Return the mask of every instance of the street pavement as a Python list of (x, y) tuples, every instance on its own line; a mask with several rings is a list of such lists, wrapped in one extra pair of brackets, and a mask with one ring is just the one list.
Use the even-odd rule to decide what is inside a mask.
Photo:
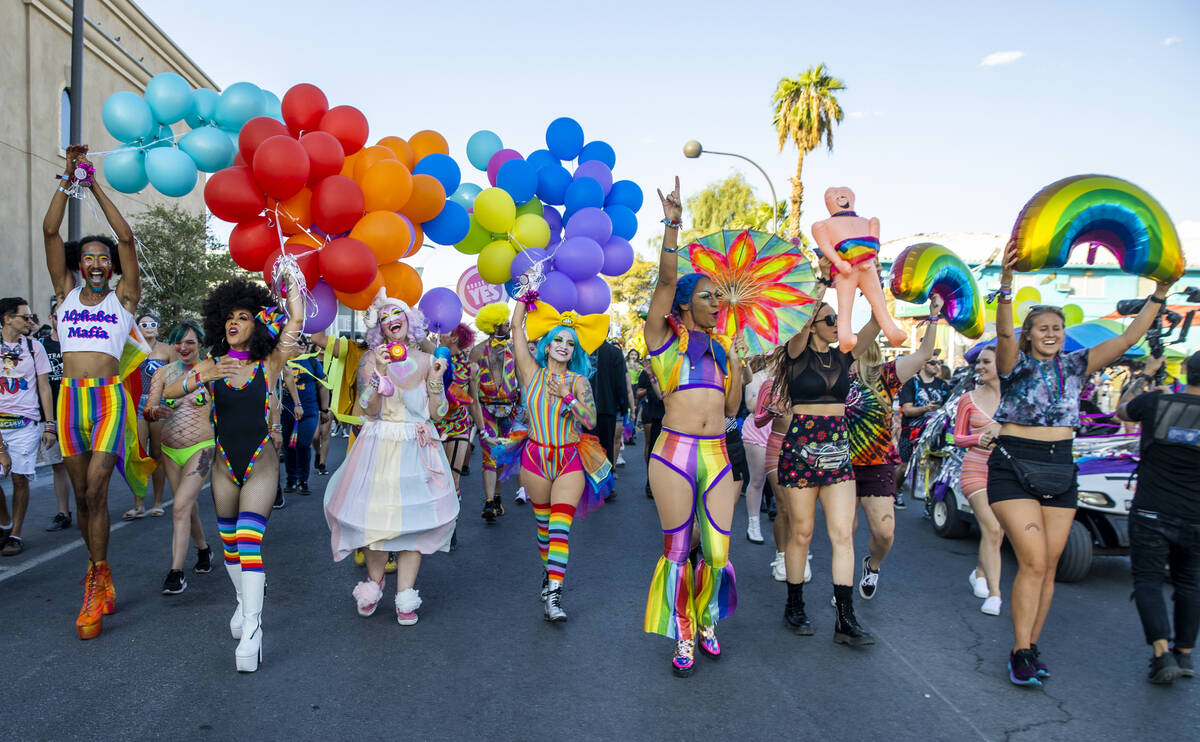
[[(1041, 650), (1054, 675), (1041, 690), (1013, 687), (1004, 670), (1012, 632), (1007, 604), (1000, 618), (982, 615), (967, 583), (978, 541), (941, 541), (922, 518), (919, 502), (898, 513), (896, 548), (884, 564), (875, 600), (855, 600), (859, 619), (878, 638), (876, 646), (854, 649), (834, 644), (828, 541), (819, 523), (813, 545), (815, 575), (805, 594), (816, 635), (796, 638), (781, 625), (786, 588), (770, 578), (771, 524), (763, 515), (764, 546), (745, 540), (745, 508), (736, 510), (731, 551), (740, 589), (737, 614), (717, 626), (725, 656), (714, 662), (698, 652), (693, 677), (679, 680), (670, 673), (671, 641), (640, 630), (647, 586), (663, 541), (652, 502), (645, 497), (640, 438), (618, 470), (618, 497), (590, 519), (575, 521), (563, 604), (570, 621), (545, 624), (538, 597), (541, 575), (530, 508), (512, 503), (513, 482), (504, 487), (507, 514), (491, 527), (482, 522), (478, 454), (466, 484), (457, 551), (425, 557), (417, 585), (424, 603), (417, 626), (397, 626), (391, 607), (394, 578), (375, 617), (358, 618), (350, 591), (364, 573), (349, 560), (333, 564), (320, 499), (327, 478), (312, 474), (313, 496), (294, 496), (270, 518), (263, 549), (268, 588), (264, 613), (264, 662), (257, 674), (236, 673), (227, 622), (235, 601), (219, 558), (219, 541), (208, 491), (201, 494), (202, 517), (219, 559), (212, 574), (188, 574), (189, 589), (176, 597), (159, 593), (169, 565), (170, 516), (123, 523), (119, 516), (132, 502), (124, 483), (114, 483), (109, 503), (115, 526), (109, 551), (119, 597), (98, 639), (80, 642), (73, 630), (87, 561), (77, 530), (43, 533), (54, 511), (48, 470), (35, 483), (22, 556), (0, 559), (0, 621), (6, 682), (0, 727), (13, 739), (344, 739), (668, 739), (737, 737), (741, 739), (1081, 740), (1195, 738), (1200, 724), (1200, 678), (1159, 688), (1144, 681), (1148, 653), (1132, 602), (1127, 558), (1100, 558), (1085, 582), (1059, 586)], [(1005, 550), (1004, 593), (1007, 597), (1016, 566)], [(336, 438), (330, 464), (340, 464), (345, 441)], [(866, 547), (865, 524), (855, 538), (859, 560)]]

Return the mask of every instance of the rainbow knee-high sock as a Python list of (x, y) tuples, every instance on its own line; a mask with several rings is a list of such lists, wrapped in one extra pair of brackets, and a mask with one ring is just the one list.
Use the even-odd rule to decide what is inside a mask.
[(576, 507), (566, 504), (557, 504), (552, 506), (549, 521), (549, 545), (547, 571), (550, 580), (562, 582), (565, 577), (565, 571), (569, 557), (569, 543), (570, 531)]
[(538, 549), (541, 560), (545, 566), (548, 562), (548, 554), (550, 542), (549, 530), (549, 526), (551, 515), (551, 507), (549, 503), (541, 504), (531, 503), (536, 524)]
[(237, 518), (222, 518), (218, 516), (217, 521), (220, 537), (222, 542), (224, 559), (226, 564), (239, 564), (239, 557), (237, 541)]
[(237, 540), (238, 556), (243, 572), (263, 572), (261, 549), (263, 537), (267, 523), (267, 517), (251, 512), (240, 512), (237, 523)]

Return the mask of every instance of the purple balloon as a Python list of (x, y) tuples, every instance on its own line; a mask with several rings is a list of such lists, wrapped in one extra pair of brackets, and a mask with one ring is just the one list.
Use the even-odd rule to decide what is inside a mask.
[(306, 317), (302, 330), (305, 333), (310, 334), (323, 331), (329, 328), (336, 316), (338, 304), (337, 298), (332, 287), (322, 279), (319, 279), (309, 291), (316, 304), (316, 315)]
[(554, 254), (556, 269), (565, 274), (573, 280), (578, 281), (595, 276), (603, 266), (604, 258), (603, 250), (596, 241), (586, 237), (568, 237), (556, 249)]
[(501, 149), (494, 154), (489, 160), (486, 171), (489, 182), (494, 188), (497, 184), (497, 179), (499, 168), (505, 163), (514, 159), (523, 159), (519, 152), (511, 149)]
[(586, 207), (573, 214), (566, 224), (565, 235), (568, 238), (579, 236), (589, 238), (601, 245), (605, 244), (613, 234), (613, 224), (609, 217), (601, 209), (594, 207)]
[(590, 160), (580, 164), (576, 169), (572, 178), (590, 177), (597, 181), (602, 187), (605, 197), (610, 191), (613, 184), (613, 176), (610, 168), (604, 162), (597, 160)]
[(545, 275), (545, 280), (539, 288), (539, 298), (552, 306), (560, 312), (563, 312), (574, 309), (578, 300), (578, 294), (575, 282), (559, 271), (551, 271)]
[(543, 205), (543, 212), (544, 218), (550, 227), (552, 235), (554, 235), (561, 231), (563, 227), (563, 222), (561, 214), (553, 206), (547, 205)]
[(582, 314), (601, 314), (606, 313), (611, 302), (611, 291), (606, 281), (598, 276), (593, 276), (584, 280), (576, 281), (575, 285), (577, 294), (576, 311)]
[(627, 240), (614, 235), (603, 247), (604, 262), (600, 273), (610, 276), (619, 276), (624, 274), (632, 267), (635, 255), (633, 247)]
[(533, 264), (543, 260), (547, 257), (547, 253), (544, 249), (536, 248), (526, 248), (516, 254), (511, 265), (511, 273), (514, 278), (522, 275), (532, 268)]
[(421, 299), (419, 303), (419, 309), (425, 316), (429, 330), (438, 333), (448, 333), (461, 322), (463, 310), (461, 301), (455, 292), (445, 287), (436, 287), (428, 291)]

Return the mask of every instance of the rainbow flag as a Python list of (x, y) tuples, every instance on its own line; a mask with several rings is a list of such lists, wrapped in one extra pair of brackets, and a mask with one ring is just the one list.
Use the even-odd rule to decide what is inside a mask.
[(117, 462), (118, 469), (137, 498), (144, 498), (150, 476), (157, 465), (141, 447), (137, 432), (137, 404), (142, 392), (142, 383), (140, 367), (152, 350), (141, 334), (135, 323), (131, 329), (120, 358), (118, 374), (126, 400), (126, 410), (123, 433), (124, 449)]

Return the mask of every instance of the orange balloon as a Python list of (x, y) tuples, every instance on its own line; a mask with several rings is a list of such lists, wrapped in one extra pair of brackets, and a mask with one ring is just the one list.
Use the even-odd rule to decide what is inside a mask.
[(414, 153), (408, 142), (402, 138), (394, 136), (387, 136), (378, 141), (377, 145), (389, 148), (394, 154), (399, 161), (411, 170), (415, 163)]
[(416, 254), (421, 248), (423, 244), (423, 230), (419, 224), (412, 224), (412, 231), (413, 237), (410, 246), (406, 246), (406, 250), (401, 257), (406, 258)]
[(379, 266), (379, 273), (382, 277), (386, 293), (390, 297), (398, 299), (412, 306), (416, 306), (420, 299), (423, 292), (422, 281), (417, 271), (407, 264), (400, 262), (396, 262)]
[(369, 212), (382, 210), (392, 212), (401, 210), (410, 199), (413, 191), (413, 177), (408, 169), (401, 163), (391, 158), (374, 164), (364, 175), (360, 182), (364, 196), (365, 210)]
[(364, 176), (369, 169), (376, 164), (384, 160), (397, 160), (392, 151), (386, 147), (376, 145), (362, 149), (362, 155), (355, 160), (352, 178), (361, 185)]
[(342, 168), (339, 174), (348, 177), (353, 178), (355, 166), (365, 150), (359, 150), (358, 152), (345, 156)]
[(304, 246), (315, 249), (322, 247), (323, 243), (313, 236), (303, 231), (288, 238), (285, 245)]
[[(308, 188), (304, 188), (294, 196), (276, 204), (280, 228), (284, 235), (295, 235), (310, 227), (312, 222), (311, 209), (312, 192)], [(268, 207), (272, 207), (269, 202)]]
[(430, 130), (423, 130), (412, 135), (408, 141), (413, 153), (415, 162), (419, 162), (426, 155), (434, 153), (449, 154), (449, 149), (447, 141), (440, 133)]
[(368, 308), (378, 293), (379, 289), (383, 287), (383, 279), (379, 271), (377, 270), (375, 277), (370, 285), (361, 291), (352, 293), (342, 292), (335, 290), (334, 292), (339, 301), (344, 305), (352, 309), (362, 311)]
[(410, 248), (413, 235), (407, 219), (392, 211), (372, 211), (363, 216), (351, 231), (350, 236), (367, 244), (376, 255), (378, 264), (392, 263), (404, 256)]
[(443, 185), (431, 175), (419, 174), (412, 176), (412, 192), (407, 201), (400, 210), (404, 214), (414, 223), (420, 223), (428, 221), (437, 216), (445, 206), (446, 194)]

